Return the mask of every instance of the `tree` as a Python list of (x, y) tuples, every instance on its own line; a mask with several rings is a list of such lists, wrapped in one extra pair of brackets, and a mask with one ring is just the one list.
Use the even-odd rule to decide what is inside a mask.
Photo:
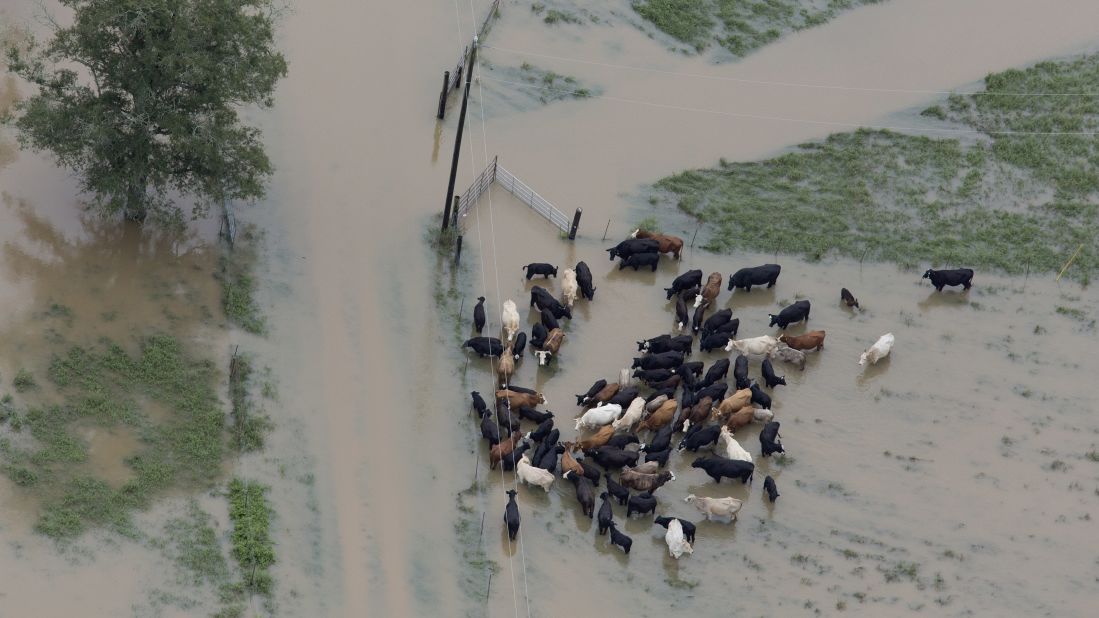
[(212, 204), (228, 199), (260, 199), (272, 167), (261, 142), (260, 130), (242, 123), (237, 110), (246, 105), (270, 108), (275, 84), (288, 71), (286, 59), (273, 48), (273, 30), (278, 11), (271, 0), (59, 0), (74, 12), (71, 26), (54, 25), (53, 37), (43, 48), (32, 41), (25, 49), (8, 49), (9, 69), (38, 87), (37, 93), (16, 105), (15, 122), (22, 147), (52, 152), (59, 164), (74, 169), (96, 206), (108, 214), (122, 212), (129, 220), (144, 221), (150, 214), (160, 223), (180, 222), (183, 213), (174, 201), (184, 196), (193, 200), (192, 216), (203, 216)]

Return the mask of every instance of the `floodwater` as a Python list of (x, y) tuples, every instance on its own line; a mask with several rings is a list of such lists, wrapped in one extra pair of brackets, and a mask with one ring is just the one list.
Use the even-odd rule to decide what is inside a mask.
[[(653, 615), (672, 607), (711, 615), (732, 610), (766, 615), (860, 610), (875, 616), (907, 613), (1088, 615), (1099, 570), (1086, 539), (1094, 538), (1099, 466), (1084, 455), (1096, 449), (1094, 377), (1095, 293), (1042, 272), (1024, 280), (979, 273), (969, 294), (935, 294), (916, 272), (843, 260), (812, 264), (781, 256), (690, 253), (652, 273), (617, 272), (603, 251), (649, 211), (632, 197), (641, 184), (688, 167), (761, 157), (853, 124), (896, 125), (937, 97), (930, 92), (965, 87), (989, 72), (1091, 48), (1099, 41), (1099, 5), (1082, 1), (1061, 3), (896, 1), (853, 11), (829, 24), (785, 39), (734, 65), (677, 57), (627, 26), (545, 27), (525, 4), (505, 3), (487, 43), (542, 55), (485, 50), (493, 64), (531, 63), (599, 85), (608, 98), (562, 103), (479, 122), (481, 89), (489, 117), (497, 81), (474, 85), (458, 190), (493, 156), (566, 212), (584, 207), (580, 238), (572, 244), (498, 188), (467, 219), (462, 272), (454, 275), (422, 245), (423, 232), (442, 205), (457, 112), (455, 98), (440, 132), (433, 115), (440, 71), (453, 65), (459, 45), (452, 3), (366, 3), (336, 0), (299, 5), (287, 18), (283, 42), (292, 66), (273, 113), (260, 116), (277, 169), (269, 204), (246, 215), (267, 230), (270, 252), (265, 291), (273, 331), (265, 342), (247, 341), (280, 380), (270, 451), (240, 464), (242, 473), (271, 482), (278, 519), (277, 607), (288, 615), (554, 615), (569, 612)], [(540, 371), (528, 356), (514, 382), (544, 390), (566, 439), (572, 438), (570, 397), (600, 377), (612, 379), (637, 350), (632, 341), (669, 330), (673, 318), (659, 288), (688, 267), (721, 272), (778, 259), (785, 269), (775, 290), (718, 297), (740, 319), (742, 336), (764, 334), (766, 313), (799, 295), (814, 301), (811, 326), (829, 331), (825, 349), (801, 372), (790, 368), (773, 404), (790, 458), (786, 466), (762, 462), (755, 486), (712, 485), (676, 455), (677, 480), (659, 491), (660, 512), (698, 519), (680, 500), (689, 492), (746, 498), (738, 524), (701, 524), (694, 555), (676, 562), (667, 557), (661, 529), (638, 519), (622, 527), (636, 542), (628, 559), (596, 536), (591, 522), (578, 514), (571, 486), (559, 480), (549, 494), (521, 487), (522, 544), (510, 549), (499, 523), (511, 474), (488, 473), (475, 422), (467, 413), (469, 391), (491, 389), (487, 363), (460, 354), (473, 298), (525, 300), (519, 265), (537, 260), (570, 265), (581, 258), (591, 265), (599, 287), (594, 303), (581, 302), (554, 369)], [(78, 608), (96, 615), (129, 614), (142, 585), (102, 586), (117, 556), (102, 557), (95, 568), (74, 568), (21, 527), (4, 524), (2, 564), (34, 564), (0, 585), (0, 601), (15, 615), (55, 615)], [(84, 237), (64, 174), (23, 153), (0, 172), (0, 187), (70, 237)], [(0, 288), (9, 324), (20, 324), (64, 286), (8, 274)], [(891, 92), (768, 86), (553, 60), (546, 55), (720, 77), (886, 89)], [(893, 357), (863, 372), (857, 354), (887, 330), (898, 337)], [(39, 247), (13, 228), (20, 207), (0, 211), (8, 244)], [(760, 496), (763, 473), (774, 475), (783, 495), (772, 509)], [(841, 285), (854, 291), (866, 309), (854, 315), (837, 304)], [(694, 226), (665, 216), (664, 229), (690, 239)], [(157, 564), (143, 549), (120, 551), (137, 564)], [(745, 447), (758, 452), (757, 427), (737, 436)], [(489, 585), (479, 554), (499, 565)], [(459, 2), (462, 33), (470, 34), (473, 20)], [(51, 594), (44, 601), (39, 581), (49, 574)], [(181, 260), (178, 249), (152, 261)], [(13, 489), (0, 480), (0, 504)], [(1083, 310), (1082, 321), (1055, 308)], [(454, 282), (457, 299), (439, 296)], [(465, 302), (459, 330), (452, 317)]]

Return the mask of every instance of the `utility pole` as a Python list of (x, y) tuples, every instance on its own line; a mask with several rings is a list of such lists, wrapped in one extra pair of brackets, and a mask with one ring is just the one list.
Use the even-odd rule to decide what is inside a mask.
[(470, 51), (465, 85), (456, 134), (454, 150), (442, 222), (442, 231), (447, 230), (451, 216), (451, 208), (455, 187), (457, 169), (468, 103), (468, 99), (478, 43), (478, 37), (474, 36)]

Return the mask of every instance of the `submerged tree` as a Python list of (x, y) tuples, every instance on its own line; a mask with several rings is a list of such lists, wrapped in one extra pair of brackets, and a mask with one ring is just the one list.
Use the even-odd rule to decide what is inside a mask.
[(238, 111), (243, 106), (271, 107), (275, 83), (287, 73), (286, 59), (272, 47), (277, 9), (271, 0), (59, 0), (73, 11), (72, 26), (55, 26), (52, 39), (42, 48), (34, 44), (8, 51), (10, 70), (37, 86), (37, 93), (17, 105), (15, 120), (22, 146), (52, 152), (60, 164), (76, 171), (85, 190), (94, 196), (94, 205), (107, 213), (123, 213), (128, 219), (143, 221), (151, 215), (160, 223), (179, 222), (182, 212), (173, 199), (182, 196), (194, 201), (193, 216), (201, 216), (222, 199), (257, 199), (264, 194), (264, 182), (273, 169), (260, 140), (260, 130), (242, 123)]

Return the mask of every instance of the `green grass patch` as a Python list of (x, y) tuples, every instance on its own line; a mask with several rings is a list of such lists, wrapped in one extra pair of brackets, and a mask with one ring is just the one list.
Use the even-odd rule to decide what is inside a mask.
[(263, 449), (265, 437), (271, 428), (270, 420), (258, 411), (254, 404), (251, 393), (253, 386), (253, 369), (252, 360), (248, 355), (234, 354), (230, 362), (229, 389), (232, 421), (231, 434), (231, 442), (239, 452), (249, 452)]
[(232, 546), (231, 553), (239, 564), (245, 588), (252, 593), (271, 595), (272, 581), (268, 568), (275, 562), (274, 546), (269, 533), (272, 512), (265, 495), (268, 488), (260, 483), (234, 478), (228, 485), (229, 514), (232, 525), (231, 542)]
[(215, 275), (222, 287), (222, 306), (226, 316), (230, 321), (248, 332), (259, 335), (265, 334), (267, 329), (266, 319), (256, 300), (257, 283), (254, 272), (258, 258), (259, 233), (250, 228), (239, 234), (234, 248), (220, 258), (218, 271)]
[(17, 392), (21, 393), (34, 388), (38, 385), (37, 384), (32, 374), (24, 368), (20, 368), (17, 372), (13, 380), (13, 385)]
[[(191, 357), (176, 339), (162, 334), (141, 339), (138, 354), (130, 354), (120, 346), (104, 339), (94, 348), (75, 347), (52, 359), (47, 374), (62, 403), (29, 402), (25, 414), (12, 417), (20, 419), (20, 428), (27, 428), (33, 440), (17, 447), (6, 442), (0, 450), (3, 472), (18, 485), (34, 488), (43, 500), (43, 510), (36, 528), (44, 534), (59, 539), (76, 537), (89, 527), (108, 527), (123, 533), (131, 533), (130, 514), (149, 505), (153, 496), (171, 487), (208, 485), (220, 475), (220, 466), (225, 454), (224, 414), (215, 391), (218, 371), (212, 362)], [(133, 475), (116, 487), (88, 472), (88, 447), (76, 429), (86, 425), (125, 428), (138, 436), (140, 446), (134, 453), (120, 455)], [(163, 413), (148, 414), (152, 403)]]
[(520, 66), (516, 75), (510, 75), (515, 69), (503, 69), (504, 77), (510, 81), (520, 81), (527, 85), (518, 89), (535, 98), (544, 105), (552, 102), (571, 99), (582, 99), (600, 95), (602, 90), (593, 86), (583, 84), (575, 77), (561, 74), (535, 66), (528, 62), (523, 62)]
[(197, 502), (191, 501), (184, 516), (168, 521), (164, 529), (166, 541), (166, 554), (175, 564), (188, 583), (194, 586), (209, 585), (218, 586), (228, 581), (230, 576), (228, 563), (219, 544), (217, 534), (211, 524), (211, 517), (201, 509)]
[[(830, 254), (896, 263), (908, 268), (924, 264), (993, 268), (1009, 273), (1059, 270), (1079, 247), (1083, 248), (1065, 275), (1087, 282), (1099, 263), (1099, 150), (1094, 138), (1004, 135), (995, 131), (1099, 130), (1099, 102), (1093, 97), (952, 96), (949, 97), (946, 107), (936, 106), (942, 117), (987, 131), (988, 141), (971, 143), (865, 129), (833, 135), (822, 141), (804, 144), (777, 158), (747, 163), (728, 163), (712, 169), (687, 171), (658, 181), (651, 196), (705, 222), (706, 248), (720, 253), (744, 249), (801, 255), (814, 261)], [(987, 77), (990, 92), (1082, 92), (1099, 90), (1099, 55), (1061, 63), (1044, 63), (1031, 68)]]
[(578, 17), (570, 12), (553, 9), (549, 9), (545, 13), (543, 20), (546, 24), (551, 25), (561, 23), (577, 24), (582, 23), (582, 20)]
[(670, 36), (689, 45), (700, 52), (715, 43), (736, 56), (742, 57), (788, 33), (823, 24), (845, 11), (862, 5), (878, 3), (882, 0), (637, 0), (632, 3), (634, 10), (643, 18)]

